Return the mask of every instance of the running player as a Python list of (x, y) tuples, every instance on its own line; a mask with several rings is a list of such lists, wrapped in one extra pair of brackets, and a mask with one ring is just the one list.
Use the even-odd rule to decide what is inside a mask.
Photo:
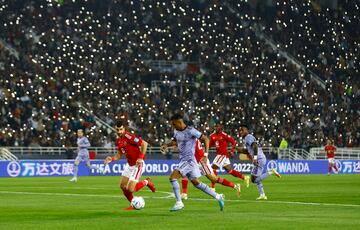
[[(127, 159), (127, 163), (124, 168), (121, 179), (120, 183), (120, 187), (123, 193), (130, 203), (133, 197), (133, 192), (137, 192), (146, 186), (153, 192), (155, 192), (155, 187), (149, 178), (139, 182), (139, 180), (143, 172), (144, 168), (144, 159), (148, 145), (147, 142), (137, 137), (133, 133), (127, 132), (128, 128), (122, 121), (118, 121), (115, 127), (119, 138), (115, 141), (118, 148), (117, 154), (113, 157), (107, 156), (104, 163), (107, 164), (113, 161), (121, 159), (121, 158), (124, 153)], [(130, 206), (124, 210), (132, 210), (134, 209)]]
[(263, 170), (265, 166), (266, 162), (266, 157), (258, 143), (256, 139), (253, 135), (249, 133), (248, 127), (245, 125), (241, 125), (240, 128), (240, 136), (244, 139), (246, 148), (247, 152), (248, 150), (249, 156), (253, 162), (253, 168), (251, 174), (251, 181), (256, 184), (257, 187), (260, 195), (257, 199), (258, 200), (267, 200), (267, 196), (265, 194), (263, 187), (262, 181), (270, 175), (273, 174), (279, 178), (282, 176), (274, 169), (274, 168), (270, 171), (263, 173)]
[(90, 147), (90, 143), (87, 137), (84, 136), (84, 132), (82, 129), (78, 129), (77, 132), (77, 136), (78, 136), (77, 140), (78, 150), (77, 156), (74, 163), (74, 167), (73, 178), (68, 181), (73, 182), (77, 182), (78, 170), (78, 166), (82, 161), (86, 162), (86, 166), (90, 169), (94, 169), (99, 171), (101, 174), (103, 171), (103, 170), (94, 165), (92, 165), (90, 164), (89, 153), (88, 148)]
[[(235, 142), (233, 138), (224, 132), (222, 130), (222, 125), (220, 124), (216, 124), (215, 128), (215, 132), (213, 132), (210, 136), (210, 142), (209, 147), (211, 147), (215, 145), (216, 149), (216, 156), (214, 160), (213, 161), (212, 166), (214, 174), (217, 175), (217, 171), (220, 167), (224, 168), (227, 172), (228, 173), (235, 177), (237, 177), (245, 181), (247, 187), (249, 187), (250, 180), (249, 176), (245, 176), (240, 172), (232, 168), (229, 157), (229, 154), (227, 148), (230, 142), (232, 146), (231, 151), (231, 155), (235, 154), (234, 153), (234, 148), (238, 149)], [(212, 182), (212, 187), (215, 191), (215, 184), (216, 183)]]
[[(198, 139), (196, 142), (195, 153), (195, 157), (201, 172), (204, 175), (213, 183), (218, 183), (228, 187), (234, 188), (236, 190), (238, 198), (240, 195), (241, 189), (240, 184), (235, 184), (228, 180), (224, 178), (221, 178), (214, 174), (212, 169), (207, 155), (205, 155), (202, 145), (202, 144)], [(187, 190), (188, 180), (185, 176), (182, 179), (182, 191), (181, 198), (186, 200), (187, 198)]]
[(328, 139), (327, 142), (327, 146), (326, 144), (325, 148), (324, 148), (327, 154), (328, 162), (328, 175), (330, 175), (333, 168), (336, 174), (338, 173), (338, 169), (334, 163), (335, 163), (335, 154), (336, 148), (333, 144), (332, 140)]
[(194, 152), (195, 152), (196, 138), (204, 142), (205, 142), (205, 153), (208, 154), (209, 144), (209, 139), (199, 131), (192, 127), (187, 126), (184, 122), (182, 116), (179, 114), (175, 114), (171, 119), (171, 123), (174, 128), (174, 135), (172, 140), (170, 143), (162, 145), (162, 151), (166, 151), (168, 147), (177, 146), (179, 153), (180, 161), (177, 167), (173, 171), (170, 176), (170, 181), (172, 185), (176, 200), (175, 205), (169, 211), (177, 211), (183, 209), (184, 205), (181, 198), (180, 191), (180, 187), (178, 181), (178, 179), (182, 177), (187, 176), (194, 186), (200, 190), (216, 199), (218, 201), (221, 211), (223, 211), (224, 205), (224, 198), (223, 194), (218, 194), (210, 189), (206, 184), (202, 183), (199, 179), (201, 175), (198, 165), (197, 165)]

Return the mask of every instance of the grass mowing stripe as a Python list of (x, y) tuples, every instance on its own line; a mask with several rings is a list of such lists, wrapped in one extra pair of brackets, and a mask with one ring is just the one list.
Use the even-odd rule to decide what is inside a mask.
[[(159, 192), (153, 194), (147, 187), (133, 195), (151, 197), (146, 200), (146, 208), (138, 212), (129, 212), (122, 209), (129, 206), (129, 202), (124, 198), (119, 187), (119, 177), (115, 176), (97, 177), (81, 177), (76, 185), (69, 183), (67, 177), (21, 178), (0, 178), (0, 229), (25, 230), (41, 229), (48, 230), (83, 230), (94, 229), (101, 230), (133, 228), (140, 229), (170, 229), (174, 230), (193, 229), (252, 229), (287, 230), (291, 226), (292, 230), (315, 229), (335, 229), (358, 230), (360, 225), (360, 175), (336, 175), (332, 176), (322, 175), (284, 175), (281, 181), (274, 177), (270, 177), (263, 183), (269, 200), (265, 201), (255, 201), (258, 194), (257, 188), (253, 185), (243, 190), (240, 199), (236, 197), (235, 190), (220, 186), (216, 187), (217, 193), (225, 193), (227, 202), (224, 213), (220, 212), (216, 201), (192, 186), (188, 187), (189, 200), (184, 201), (186, 207), (183, 211), (176, 213), (168, 212), (176, 200), (170, 196), (172, 190), (167, 176), (156, 176), (150, 177)], [(237, 180), (231, 176), (223, 175), (230, 180)], [(204, 179), (204, 183), (210, 183)]]
[[(330, 206), (351, 207), (355, 207), (360, 208), (360, 205), (354, 204), (348, 204), (326, 203), (305, 202), (287, 201), (268, 201), (270, 200), (264, 201), (242, 200), (233, 200), (229, 199), (224, 201), (229, 202), (236, 202), (257, 203), (263, 203), (284, 204), (306, 205), (319, 205)], [(126, 199), (122, 196), (108, 195), (93, 194), (89, 194), (57, 193), (44, 193), (28, 192), (6, 191), (0, 191), (0, 193), (5, 194), (11, 194), (32, 195), (45, 195), (68, 196), (72, 196), (93, 197), (116, 198), (122, 198)], [(169, 195), (164, 197), (159, 197), (143, 196), (144, 198), (149, 199), (173, 199), (173, 194), (169, 192), (159, 191), (156, 192), (167, 194)], [(210, 201), (214, 199), (198, 198), (188, 198), (188, 200), (201, 201)]]

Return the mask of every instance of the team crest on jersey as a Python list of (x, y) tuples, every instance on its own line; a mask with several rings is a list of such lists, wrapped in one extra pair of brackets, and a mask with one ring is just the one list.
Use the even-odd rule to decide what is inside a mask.
[(118, 143), (118, 147), (121, 148), (125, 147), (127, 144), (127, 142), (123, 140), (119, 140)]

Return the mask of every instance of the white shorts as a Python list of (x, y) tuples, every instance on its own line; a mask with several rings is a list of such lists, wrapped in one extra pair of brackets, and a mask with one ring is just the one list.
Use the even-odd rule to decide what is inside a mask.
[(266, 158), (260, 158), (257, 160), (258, 164), (257, 165), (253, 165), (253, 167), (251, 171), (251, 175), (258, 177), (262, 175), (266, 164)]
[(328, 162), (332, 164), (334, 164), (335, 163), (335, 159), (333, 158), (328, 158)]
[(129, 166), (128, 163), (127, 163), (124, 168), (122, 175), (123, 176), (129, 178), (129, 180), (133, 181), (138, 182), (143, 172), (145, 167), (144, 163), (140, 166), (135, 165), (133, 166)]
[(198, 165), (200, 170), (203, 175), (208, 175), (213, 174), (213, 170), (211, 166), (210, 161), (209, 162), (208, 158), (206, 163), (204, 163), (201, 161), (199, 161)]
[(213, 161), (213, 163), (212, 164), (217, 166), (218, 168), (222, 168), (224, 166), (231, 164), (230, 160), (227, 156), (223, 155), (217, 155)]
[(76, 161), (82, 162), (83, 161), (87, 163), (85, 164), (90, 164), (89, 153), (87, 152), (81, 152), (80, 154), (79, 152), (75, 160)]
[(178, 165), (175, 169), (179, 171), (182, 177), (186, 176), (189, 180), (192, 180), (200, 177), (201, 175), (201, 173), (197, 164), (194, 160), (194, 162), (190, 161), (191, 162), (183, 161), (178, 164)]

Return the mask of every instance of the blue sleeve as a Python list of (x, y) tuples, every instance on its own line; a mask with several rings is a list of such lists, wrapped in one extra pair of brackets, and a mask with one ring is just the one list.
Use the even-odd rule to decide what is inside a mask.
[(255, 142), (256, 142), (256, 140), (254, 136), (252, 135), (247, 135), (245, 139), (245, 143), (250, 146)]
[(194, 128), (193, 127), (190, 131), (191, 135), (196, 138), (199, 139), (201, 138), (202, 134), (202, 133)]

